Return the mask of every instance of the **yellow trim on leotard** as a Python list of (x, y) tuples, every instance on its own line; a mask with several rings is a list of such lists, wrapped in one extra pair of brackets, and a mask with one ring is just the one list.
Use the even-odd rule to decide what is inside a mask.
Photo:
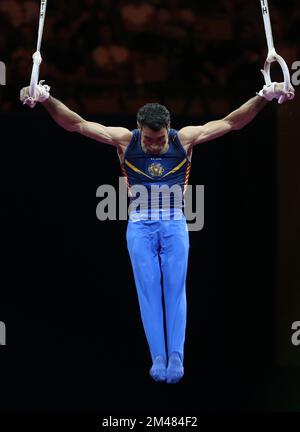
[(151, 179), (153, 178), (149, 176), (134, 166), (129, 162), (125, 159), (125, 164), (128, 166), (134, 171), (147, 177)]
[[(147, 178), (154, 179), (148, 175), (133, 165), (126, 159), (125, 160), (125, 164), (131, 168), (134, 171), (147, 177)], [(176, 172), (177, 171), (187, 162), (187, 158), (186, 158), (181, 162), (177, 165), (177, 166), (167, 173), (161, 177), (159, 178), (163, 178), (165, 177), (172, 173)]]
[(170, 171), (168, 173), (161, 177), (162, 178), (166, 177), (168, 175), (177, 171), (184, 165), (187, 160), (186, 157), (183, 161)]

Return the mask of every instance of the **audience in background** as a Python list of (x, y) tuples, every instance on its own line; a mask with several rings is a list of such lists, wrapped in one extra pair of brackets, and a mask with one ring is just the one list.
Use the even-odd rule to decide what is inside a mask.
[[(264, 83), (260, 71), (266, 58), (267, 48), (259, 3), (242, 0), (216, 0), (212, 3), (193, 0), (85, 0), (72, 2), (72, 8), (60, 0), (52, 0), (48, 5), (41, 52), (43, 59), (41, 75), (53, 88), (53, 93), (63, 100), (71, 97), (74, 105), (81, 106), (88, 112), (111, 94), (114, 99), (113, 103), (107, 105), (108, 110), (129, 113), (135, 109), (135, 104), (129, 103), (128, 98), (156, 100), (174, 106), (177, 113), (196, 114), (200, 106), (208, 114), (218, 114), (215, 107), (222, 106), (222, 99), (234, 103), (239, 96), (248, 97)], [(7, 66), (7, 85), (0, 93), (1, 110), (10, 111), (15, 108), (19, 88), (29, 83), (32, 65), (32, 55), (35, 50), (38, 26), (39, 2), (32, 0), (0, 0), (0, 58)], [(273, 0), (271, 14), (276, 50), (283, 55), (290, 66), (300, 55), (298, 30), (300, 18), (300, 13), (297, 9), (297, 0), (277, 1)], [(221, 103), (210, 103), (212, 99)], [(89, 106), (85, 99), (91, 101)]]

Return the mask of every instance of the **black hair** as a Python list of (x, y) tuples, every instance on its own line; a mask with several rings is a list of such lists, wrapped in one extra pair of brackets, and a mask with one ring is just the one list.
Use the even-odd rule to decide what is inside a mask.
[(170, 113), (167, 108), (163, 105), (156, 103), (148, 103), (140, 108), (137, 114), (137, 122), (139, 127), (146, 126), (155, 131), (158, 131), (165, 127), (170, 127)]

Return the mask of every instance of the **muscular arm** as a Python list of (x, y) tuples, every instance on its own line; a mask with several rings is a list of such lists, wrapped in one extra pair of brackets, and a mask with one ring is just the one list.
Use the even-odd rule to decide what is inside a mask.
[(231, 125), (231, 130), (237, 130), (242, 128), (252, 121), (268, 102), (268, 101), (260, 96), (256, 96), (248, 101), (239, 108), (228, 115), (223, 120), (227, 122)]
[(115, 146), (126, 147), (130, 141), (132, 134), (128, 129), (120, 127), (107, 127), (98, 123), (87, 121), (71, 110), (65, 105), (54, 97), (50, 96), (46, 101), (42, 103), (42, 104), (56, 122), (59, 125), (65, 129), (72, 132), (77, 132), (92, 139)]
[(263, 108), (268, 103), (265, 99), (259, 96), (256, 96), (245, 103), (240, 107), (222, 119), (209, 122), (202, 126), (189, 126), (184, 128), (179, 131), (179, 138), (184, 146), (195, 145), (215, 139), (231, 131), (241, 129), (253, 120), (256, 116)]

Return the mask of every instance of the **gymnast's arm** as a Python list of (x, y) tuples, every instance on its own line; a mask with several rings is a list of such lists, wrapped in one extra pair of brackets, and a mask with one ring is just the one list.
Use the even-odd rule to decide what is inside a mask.
[[(202, 126), (189, 126), (180, 130), (178, 134), (180, 140), (184, 147), (189, 145), (193, 146), (208, 141), (213, 140), (231, 131), (240, 129), (250, 123), (264, 107), (268, 101), (265, 97), (258, 95), (249, 100), (241, 106), (222, 119), (209, 122)], [(283, 85), (275, 83), (276, 99), (282, 94), (286, 95), (288, 93), (283, 90)], [(293, 92), (292, 88), (291, 92)]]
[(50, 96), (47, 100), (43, 101), (42, 104), (54, 120), (58, 124), (66, 130), (73, 132), (77, 132), (81, 134), (97, 141), (115, 146), (125, 146), (129, 144), (132, 134), (128, 129), (121, 127), (107, 127), (98, 123), (87, 121), (80, 116), (54, 97)]
[(267, 103), (265, 99), (257, 95), (256, 97), (252, 98), (240, 107), (222, 119), (209, 122), (202, 126), (187, 126), (179, 131), (179, 138), (183, 145), (188, 142), (194, 146), (195, 145), (208, 141), (213, 140), (231, 131), (241, 129), (253, 120), (256, 115), (260, 112)]

